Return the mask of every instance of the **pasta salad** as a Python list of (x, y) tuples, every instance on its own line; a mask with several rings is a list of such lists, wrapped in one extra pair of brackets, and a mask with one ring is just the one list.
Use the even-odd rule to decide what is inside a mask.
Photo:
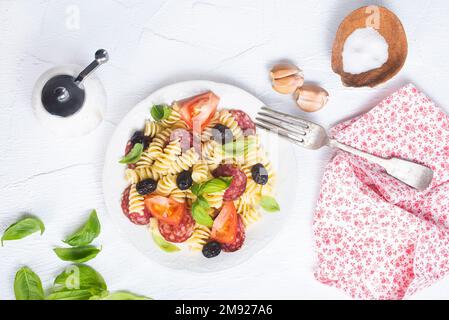
[(126, 145), (125, 156), (119, 161), (126, 165), (125, 176), (130, 185), (123, 192), (121, 203), (123, 212), (132, 223), (139, 225), (148, 225), (154, 242), (164, 251), (173, 252), (181, 250), (179, 246), (202, 252), (205, 257), (212, 258), (223, 252), (235, 252), (243, 246), (247, 229), (261, 218), (261, 208), (267, 211), (278, 211), (279, 206), (273, 196), (273, 190), (276, 178), (272, 165), (260, 144), (255, 125), (251, 119), (244, 111), (233, 109), (218, 109), (219, 97), (210, 91), (199, 95), (175, 102), (171, 105), (154, 105), (151, 109), (151, 120), (145, 120), (144, 130), (135, 132)]

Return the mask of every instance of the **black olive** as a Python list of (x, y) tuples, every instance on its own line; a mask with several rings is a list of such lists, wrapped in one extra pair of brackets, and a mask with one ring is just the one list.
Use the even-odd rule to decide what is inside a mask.
[(140, 143), (143, 145), (144, 149), (144, 150), (148, 148), (150, 141), (151, 143), (151, 139), (150, 137), (146, 137), (142, 131), (136, 131), (131, 138), (130, 141), (133, 145)]
[(192, 186), (193, 182), (192, 177), (192, 173), (189, 171), (182, 171), (178, 176), (176, 181), (177, 183), (178, 188), (181, 190), (186, 190), (190, 188)]
[(258, 163), (259, 164), (254, 165), (251, 170), (251, 174), (253, 179), (257, 184), (264, 185), (268, 182), (268, 173), (266, 169), (262, 164)]
[(136, 184), (136, 188), (137, 192), (141, 195), (146, 195), (151, 193), (155, 191), (157, 187), (157, 183), (155, 180), (151, 179), (145, 179), (147, 180), (143, 180)]
[(227, 126), (220, 124), (218, 124), (213, 127), (212, 134), (212, 139), (221, 144), (224, 144), (233, 141), (234, 137), (232, 132)]
[(202, 250), (203, 255), (207, 258), (211, 258), (215, 257), (219, 255), (221, 251), (221, 244), (215, 241), (210, 241), (212, 242), (209, 242), (205, 245), (204, 246)]

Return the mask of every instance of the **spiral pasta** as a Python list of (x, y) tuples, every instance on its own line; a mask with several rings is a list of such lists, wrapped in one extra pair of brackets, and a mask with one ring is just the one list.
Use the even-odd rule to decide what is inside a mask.
[(174, 125), (175, 123), (179, 123), (181, 119), (181, 117), (177, 106), (176, 104), (171, 108), (171, 112), (167, 119), (161, 120), (160, 123), (165, 127), (170, 127)]
[(245, 208), (240, 214), (242, 218), (244, 225), (247, 227), (252, 224), (260, 220), (261, 218), (261, 216), (259, 212), (254, 207), (250, 206), (250, 207)]
[(219, 115), (218, 122), (223, 125), (227, 127), (232, 131), (234, 139), (238, 139), (242, 137), (243, 133), (237, 122), (231, 113), (227, 110), (221, 110), (223, 111), (219, 111)]
[(199, 161), (200, 157), (200, 155), (196, 152), (194, 148), (191, 148), (180, 156), (173, 162), (170, 165), (168, 169), (167, 173), (172, 174), (180, 173), (180, 172), (188, 170), (195, 164)]
[(198, 251), (198, 250), (202, 250), (203, 246), (206, 244), (210, 237), (211, 233), (211, 229), (206, 226), (200, 225), (201, 224), (196, 224), (192, 235), (187, 241), (188, 244), (190, 249)]
[(148, 152), (143, 152), (139, 160), (136, 164), (136, 168), (149, 167), (154, 163), (154, 157)]
[(148, 137), (154, 137), (159, 133), (165, 128), (163, 124), (162, 123), (148, 120), (146, 120), (145, 125), (144, 131), (144, 135)]
[(136, 184), (141, 181), (144, 180), (149, 179), (158, 180), (161, 176), (161, 174), (151, 167), (140, 167), (142, 168), (130, 169), (126, 169), (125, 173), (125, 177), (129, 183)]
[(144, 197), (137, 192), (136, 185), (132, 184), (130, 189), (129, 198), (129, 212), (132, 213), (136, 213), (142, 216), (144, 215), (144, 207), (145, 209), (144, 201)]
[(165, 128), (165, 129), (158, 133), (153, 139), (148, 148), (145, 152), (147, 154), (146, 157), (150, 159), (154, 160), (161, 156), (163, 152), (163, 150), (166, 144), (169, 140), (171, 134), (173, 130), (172, 128)]
[(176, 175), (172, 174), (168, 175), (167, 175), (160, 178), (157, 185), (156, 193), (163, 196), (168, 196), (177, 188), (176, 181)]
[(173, 199), (177, 201), (177, 202), (184, 203), (186, 200), (186, 191), (180, 190), (176, 185), (175, 189), (173, 189), (169, 196)]
[(197, 183), (201, 183), (207, 181), (210, 177), (211, 176), (207, 163), (201, 161), (193, 165), (192, 170), (192, 177), (193, 181)]
[(179, 140), (176, 140), (171, 142), (165, 147), (163, 151), (154, 163), (153, 168), (162, 174), (162, 175), (168, 173), (171, 168), (177, 160), (179, 158), (177, 157), (181, 155), (181, 146)]
[(223, 203), (223, 196), (225, 191), (221, 191), (219, 192), (218, 192), (206, 194), (203, 195), (204, 197), (208, 202), (211, 208), (215, 208), (218, 209), (222, 207)]

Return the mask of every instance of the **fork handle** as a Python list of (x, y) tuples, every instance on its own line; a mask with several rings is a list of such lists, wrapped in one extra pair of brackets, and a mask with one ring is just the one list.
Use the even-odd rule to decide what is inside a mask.
[(427, 167), (413, 162), (398, 158), (392, 157), (394, 158), (387, 159), (370, 154), (341, 143), (335, 140), (330, 139), (327, 146), (338, 148), (349, 153), (359, 156), (381, 166), (386, 170), (388, 174), (408, 185), (421, 191), (425, 190), (429, 185), (433, 177), (433, 171)]

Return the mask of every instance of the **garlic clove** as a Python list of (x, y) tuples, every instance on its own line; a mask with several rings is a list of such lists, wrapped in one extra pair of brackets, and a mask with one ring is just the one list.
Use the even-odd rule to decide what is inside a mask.
[(297, 75), (292, 75), (290, 76), (277, 79), (273, 79), (272, 83), (273, 89), (279, 93), (284, 94), (290, 94), (294, 92), (299, 87), (303, 85), (304, 81), (304, 80), (301, 76)]
[(306, 112), (313, 112), (317, 111), (321, 109), (325, 106), (328, 101), (329, 96), (328, 92), (324, 89), (318, 86), (314, 85), (305, 85), (295, 90), (295, 98), (296, 102), (300, 109)]
[(276, 64), (272, 69), (270, 73), (270, 76), (272, 80), (286, 77), (297, 74), (300, 74), (301, 77), (303, 77), (302, 72), (298, 67), (292, 64)]

